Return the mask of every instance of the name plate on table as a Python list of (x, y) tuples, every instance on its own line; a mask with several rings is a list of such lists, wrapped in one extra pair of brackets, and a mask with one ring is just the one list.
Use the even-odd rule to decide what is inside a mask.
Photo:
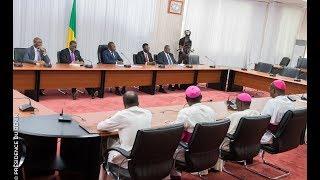
[(71, 63), (68, 65), (76, 67), (80, 67), (82, 65), (80, 64), (75, 63)]

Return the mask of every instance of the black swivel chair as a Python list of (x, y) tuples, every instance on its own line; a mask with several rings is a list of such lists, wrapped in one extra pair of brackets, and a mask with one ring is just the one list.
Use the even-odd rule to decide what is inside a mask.
[(24, 162), (27, 155), (27, 150), (25, 142), (23, 138), (19, 137), (18, 138), (18, 153), (19, 151), (18, 156), (19, 159), (18, 164), (18, 179), (26, 180), (24, 179), (26, 179), (24, 169)]
[(61, 63), (61, 58), (59, 57), (61, 57), (60, 53), (61, 55), (61, 51), (57, 51), (57, 63)]
[(193, 64), (200, 64), (199, 61), (199, 56), (197, 55), (191, 55), (189, 56), (189, 60), (190, 62), (188, 63)]
[(154, 54), (154, 62), (157, 62), (157, 54)]
[(300, 71), (298, 78), (298, 79), (307, 80), (307, 72), (304, 72)]
[(137, 133), (134, 144), (131, 151), (126, 151), (120, 148), (111, 148), (107, 150), (107, 152), (114, 151), (121, 153), (128, 160), (128, 169), (123, 168), (115, 164), (106, 161), (103, 164), (104, 169), (108, 172), (111, 172), (112, 175), (118, 178), (125, 179), (149, 180), (152, 179), (161, 179), (169, 175), (173, 167), (174, 161), (173, 156), (176, 149), (178, 145), (184, 128), (182, 124), (174, 125), (156, 129), (151, 129), (139, 130)]
[(289, 66), (288, 65), (290, 62), (290, 58), (286, 57), (283, 57), (279, 65), (283, 67)]
[(24, 53), (25, 55), (25, 49), (27, 48), (14, 48), (14, 60), (17, 61), (21, 61), (19, 62), (23, 61)]
[(256, 70), (260, 72), (270, 73), (273, 67), (273, 65), (271, 64), (260, 62), (256, 65), (255, 70)]
[(98, 60), (98, 64), (102, 62), (102, 52), (108, 49), (107, 45), (99, 45), (98, 48), (97, 52)]
[(307, 109), (298, 109), (300, 110), (287, 111), (280, 122), (278, 126), (278, 130), (274, 133), (273, 144), (261, 144), (262, 154), (262, 158), (263, 162), (262, 163), (281, 171), (285, 173), (281, 175), (276, 177), (270, 177), (264, 174), (257, 172), (256, 173), (266, 178), (271, 179), (278, 179), (287, 176), (291, 173), (287, 170), (282, 169), (282, 168), (268, 162), (264, 158), (265, 152), (272, 154), (276, 154), (288, 151), (294, 149), (303, 143), (301, 140), (302, 133), (304, 135), (307, 119)]
[(216, 163), (219, 157), (219, 148), (225, 137), (227, 133), (230, 124), (230, 120), (225, 120), (223, 121), (214, 122), (206, 123), (198, 123), (195, 127), (189, 143), (180, 142), (180, 146), (185, 150), (185, 161), (175, 160), (175, 164), (178, 170), (182, 170), (188, 172), (197, 172), (205, 170), (213, 167)]
[(285, 67), (280, 71), (279, 75), (287, 77), (296, 78), (299, 76), (300, 70), (296, 68)]
[[(220, 148), (220, 158), (226, 161), (233, 161), (242, 162), (247, 170), (252, 171), (249, 167), (253, 165), (247, 165), (247, 161), (252, 161), (253, 158), (259, 154), (260, 148), (260, 141), (263, 135), (266, 131), (271, 118), (268, 114), (268, 116), (244, 117), (241, 118), (234, 134), (227, 134), (226, 138), (230, 139), (229, 147), (229, 151)], [(229, 171), (223, 166), (223, 171), (237, 178), (241, 178), (235, 175)]]
[(137, 54), (133, 54), (133, 63), (136, 64), (137, 64)]
[(307, 58), (304, 58), (300, 57), (297, 62), (296, 68), (303, 69), (307, 69)]

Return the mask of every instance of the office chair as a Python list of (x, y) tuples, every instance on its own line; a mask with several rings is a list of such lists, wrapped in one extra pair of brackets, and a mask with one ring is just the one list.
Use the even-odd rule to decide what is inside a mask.
[(284, 115), (278, 126), (276, 133), (274, 133), (273, 142), (272, 144), (261, 144), (262, 154), (262, 159), (263, 163), (275, 169), (282, 171), (284, 174), (280, 175), (276, 177), (270, 177), (266, 175), (259, 172), (255, 171), (255, 173), (266, 178), (271, 179), (278, 179), (287, 176), (291, 173), (289, 171), (268, 162), (264, 158), (265, 152), (272, 154), (276, 154), (289, 151), (303, 144), (302, 137), (304, 134), (306, 128), (307, 114), (307, 109), (298, 109), (300, 110), (287, 111)]
[(26, 144), (23, 138), (22, 137), (18, 137), (18, 153), (19, 151), (18, 156), (19, 159), (18, 164), (18, 179), (26, 180), (24, 179), (26, 179), (25, 175), (24, 166), (24, 162), (27, 155), (27, 149)]
[(190, 60), (189, 64), (200, 64), (199, 61), (199, 56), (197, 55), (189, 55), (189, 62)]
[(185, 155), (184, 161), (178, 160), (175, 161), (175, 165), (178, 170), (189, 172), (199, 172), (208, 169), (212, 168), (216, 163), (219, 157), (219, 148), (225, 137), (227, 133), (230, 124), (230, 120), (228, 118), (227, 120), (215, 122), (205, 123), (197, 123), (195, 127), (189, 143), (180, 142), (180, 146), (185, 150), (184, 156)]
[(97, 51), (98, 60), (98, 64), (100, 64), (102, 61), (102, 55), (103, 51), (107, 50), (108, 49), (107, 45), (99, 45)]
[[(271, 116), (267, 115), (268, 116), (245, 117), (241, 118), (234, 134), (227, 134), (226, 138), (230, 140), (229, 146), (229, 150), (221, 148), (220, 151), (220, 158), (225, 161), (233, 161), (245, 163), (244, 164), (245, 169), (252, 171), (250, 167), (255, 164), (247, 165), (248, 161), (251, 162), (255, 156), (259, 155), (260, 147), (260, 141), (263, 135), (266, 131), (271, 118)], [(240, 178), (228, 170), (223, 166), (223, 171), (239, 179)], [(223, 148), (223, 143), (222, 146)]]
[(23, 61), (24, 53), (25, 55), (25, 49), (27, 48), (14, 48), (14, 60), (17, 61)]
[(300, 70), (296, 68), (284, 67), (283, 68), (280, 72), (279, 75), (292, 78), (297, 78), (299, 76)]
[(303, 69), (307, 69), (307, 58), (304, 58), (300, 57), (297, 62), (296, 68)]
[(307, 72), (304, 72), (300, 71), (298, 78), (299, 79), (306, 80), (307, 82)]
[(279, 65), (283, 67), (289, 66), (288, 65), (290, 62), (290, 58), (286, 57), (283, 57)]
[(259, 62), (255, 68), (255, 70), (260, 71), (258, 72), (270, 73), (273, 67), (273, 65), (268, 63)]
[(157, 59), (157, 54), (154, 54), (154, 62), (158, 62), (157, 61), (158, 57)]
[(110, 151), (117, 151), (127, 159), (128, 159), (128, 169), (122, 167), (118, 165), (108, 162), (107, 160), (103, 163), (103, 167), (108, 174), (110, 173), (117, 179), (136, 179), (145, 180), (156, 179), (160, 179), (164, 178), (169, 175), (173, 167), (174, 161), (173, 156), (176, 149), (178, 145), (184, 128), (182, 124), (178, 124), (155, 129), (149, 129), (139, 130), (137, 133), (134, 144), (131, 151), (127, 151), (118, 147), (108, 149), (106, 154), (106, 160), (107, 158)]
[(136, 57), (137, 59), (137, 54), (133, 54), (133, 63), (136, 64), (137, 64), (137, 60)]

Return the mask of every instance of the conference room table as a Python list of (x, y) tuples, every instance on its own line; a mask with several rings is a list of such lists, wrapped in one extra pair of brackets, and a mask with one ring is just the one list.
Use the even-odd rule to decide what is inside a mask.
[[(26, 112), (20, 112), (17, 108), (21, 105), (29, 102), (27, 97), (15, 90), (13, 92), (14, 101), (13, 99), (13, 114), (15, 115), (19, 114), (20, 122), (23, 121), (24, 127), (20, 130), (22, 134), (26, 134), (26, 136), (22, 136), (27, 139), (29, 146), (34, 146), (31, 151), (36, 152), (41, 158), (45, 160), (47, 164), (56, 164), (47, 168), (59, 169), (63, 169), (66, 167), (74, 166), (78, 167), (78, 164), (83, 164), (87, 161), (93, 162), (93, 154), (96, 158), (96, 162), (91, 168), (90, 175), (95, 177), (98, 173), (98, 166), (101, 162), (101, 158), (99, 154), (103, 151), (100, 139), (94, 139), (93, 144), (84, 137), (95, 137), (99, 136), (102, 140), (106, 140), (110, 137), (117, 136), (117, 131), (108, 132), (104, 131), (98, 131), (96, 127), (98, 123), (106, 119), (116, 113), (117, 111), (84, 113), (68, 114), (74, 121), (71, 123), (58, 122), (58, 113), (55, 112), (42, 105), (38, 102), (31, 100), (31, 104), (37, 109), (34, 113)], [(152, 128), (162, 127), (170, 125), (176, 120), (178, 112), (185, 106), (183, 105), (177, 105), (173, 106), (144, 107), (152, 112)], [(203, 104), (210, 106), (217, 114), (217, 119), (222, 120), (235, 111), (227, 108), (227, 103), (223, 101), (203, 102)], [(261, 112), (265, 104), (271, 97), (264, 97), (262, 98), (253, 98), (250, 108)], [(290, 95), (291, 98), (296, 100), (294, 104), (297, 109), (302, 108), (307, 108), (307, 101), (301, 100), (302, 94), (296, 94), (294, 95)], [(61, 137), (61, 147), (60, 149), (62, 156), (59, 161), (65, 162), (59, 164), (68, 164), (61, 167), (57, 167), (57, 162), (56, 151), (57, 137)], [(41, 130), (42, 134), (32, 132), (33, 130), (39, 132)], [(61, 134), (53, 136), (52, 132)], [(73, 133), (75, 128), (78, 136)], [(70, 126), (72, 126), (72, 132), (67, 132), (70, 130)], [(45, 134), (47, 129), (49, 134)], [(88, 153), (91, 157), (88, 159)], [(27, 133), (24, 129), (28, 129)]]
[(180, 65), (166, 65), (164, 69), (154, 65), (132, 65), (131, 68), (127, 68), (122, 65), (101, 64), (93, 65), (93, 68), (86, 68), (83, 66), (72, 64), (55, 64), (50, 68), (24, 63), (22, 67), (17, 67), (13, 66), (13, 88), (20, 90), (35, 90), (35, 100), (39, 101), (39, 89), (79, 88), (100, 88), (99, 95), (101, 99), (104, 95), (104, 89), (109, 87), (132, 86), (148, 86), (152, 87), (150, 91), (146, 91), (146, 93), (155, 94), (155, 85), (174, 84), (185, 84), (208, 83), (208, 88), (215, 88), (220, 90), (224, 90), (226, 84), (228, 71), (228, 67), (221, 67), (211, 68), (206, 65), (194, 65), (190, 68)]
[(286, 94), (295, 94), (306, 93), (307, 91), (307, 81), (303, 80), (300, 80), (300, 82), (295, 81), (295, 79), (293, 78), (281, 76), (277, 74), (274, 76), (272, 76), (268, 73), (260, 72), (253, 70), (242, 70), (239, 68), (232, 68), (229, 73), (228, 86), (228, 91), (241, 91), (243, 86), (244, 87), (248, 87), (259, 90), (264, 91), (269, 91), (270, 84), (275, 80), (278, 79), (283, 80), (286, 84), (287, 88), (286, 90)]

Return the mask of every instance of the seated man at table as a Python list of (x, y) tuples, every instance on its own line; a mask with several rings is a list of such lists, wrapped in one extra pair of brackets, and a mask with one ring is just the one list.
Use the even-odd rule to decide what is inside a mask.
[(33, 46), (26, 48), (25, 53), (23, 58), (23, 62), (26, 63), (35, 64), (41, 61), (44, 61), (44, 63), (49, 64), (50, 64), (50, 58), (48, 57), (46, 49), (42, 46), (42, 41), (39, 37), (35, 37), (33, 40)]
[(148, 44), (146, 43), (145, 42), (142, 46), (143, 50), (137, 53), (136, 61), (138, 61), (135, 63), (140, 64), (146, 64), (148, 62), (154, 62), (153, 57), (152, 59), (152, 54), (150, 53), (150, 49)]
[[(27, 48), (26, 49), (23, 58), (23, 63), (35, 64), (44, 62), (44, 63), (48, 65), (51, 64), (50, 59), (47, 54), (47, 53), (46, 49), (42, 46), (42, 41), (39, 37), (35, 37), (33, 40), (33, 44), (31, 47)], [(32, 90), (28, 90), (27, 89), (26, 94), (31, 94), (28, 96), (34, 96), (34, 91)], [(45, 95), (43, 89), (41, 89), (39, 93), (41, 95)]]
[[(139, 107), (138, 95), (134, 91), (129, 91), (124, 94), (123, 99), (125, 109), (117, 112), (116, 114), (109, 118), (101, 122), (97, 126), (98, 131), (111, 131), (118, 130), (119, 138), (116, 142), (111, 145), (108, 144), (105, 148), (114, 147), (119, 147), (127, 151), (131, 150), (134, 143), (136, 134), (138, 130), (152, 127), (151, 124), (152, 115), (150, 111)], [(108, 160), (109, 162), (120, 165), (125, 168), (127, 168), (127, 161), (121, 164), (121, 163), (125, 158), (117, 152), (112, 151), (109, 153)]]
[[(163, 52), (158, 53), (156, 62), (157, 64), (170, 65), (177, 64), (176, 60), (175, 60), (173, 55), (174, 54), (170, 53), (170, 47), (169, 45), (165, 45), (164, 50), (165, 51), (161, 51)], [(174, 87), (170, 84), (168, 88), (169, 90), (174, 91), (175, 89), (179, 89), (177, 83)], [(162, 85), (160, 85), (159, 90), (160, 93), (162, 88), (163, 90)]]
[(267, 131), (263, 136), (261, 140), (261, 144), (272, 144), (273, 140), (273, 133), (277, 132), (278, 125), (280, 122), (283, 116), (288, 110), (292, 110), (294, 109), (294, 105), (292, 101), (288, 99), (288, 98), (285, 94), (286, 86), (285, 82), (281, 80), (276, 80), (271, 83), (269, 92), (272, 99), (268, 100), (263, 109), (261, 113), (261, 115), (269, 115), (272, 117), (271, 118)]
[[(186, 90), (185, 92), (186, 96), (186, 100), (189, 106), (179, 111), (176, 121), (173, 123), (183, 123), (185, 128), (181, 138), (181, 141), (188, 143), (192, 135), (194, 128), (197, 123), (208, 122), (212, 122), (216, 121), (216, 114), (212, 108), (208, 106), (202, 104), (201, 101), (202, 98), (201, 91), (197, 86), (189, 86)], [(176, 151), (175, 155), (176, 159), (181, 160), (179, 161), (184, 161), (184, 149), (179, 146)], [(180, 175), (180, 173), (179, 173), (174, 170), (169, 174), (173, 177), (181, 176)], [(206, 171), (200, 172), (203, 174), (207, 174), (209, 170), (204, 170)]]
[[(109, 42), (107, 46), (108, 48), (108, 49), (103, 51), (102, 54), (102, 59), (101, 63), (104, 64), (116, 64), (118, 62), (123, 62), (123, 60), (120, 56), (116, 50), (116, 46), (115, 46), (114, 42)], [(119, 87), (116, 87), (115, 94), (120, 95), (120, 96), (126, 92), (125, 87), (122, 87), (122, 89), (120, 92)]]
[[(66, 48), (60, 51), (60, 53), (59, 62), (64, 64), (77, 63), (75, 62), (83, 63), (84, 61), (81, 56), (79, 50), (77, 50), (77, 42), (75, 41), (70, 41), (69, 44), (69, 48)], [(86, 88), (87, 91), (90, 96), (94, 99), (98, 94), (99, 93), (92, 88)], [(77, 92), (76, 88), (72, 88), (71, 90), (73, 99), (77, 99)]]

